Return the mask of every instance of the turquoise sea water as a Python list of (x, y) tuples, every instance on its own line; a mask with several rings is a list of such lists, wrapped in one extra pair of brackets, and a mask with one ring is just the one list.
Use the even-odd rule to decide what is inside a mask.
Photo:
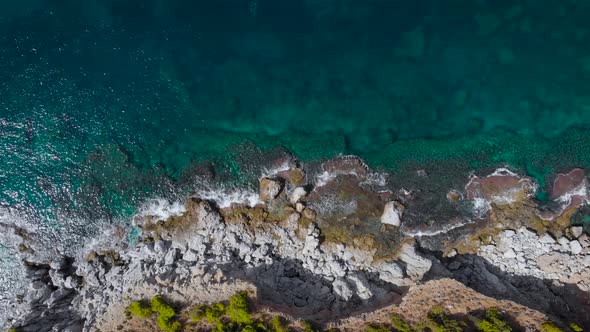
[(152, 197), (173, 198), (193, 189), (201, 174), (238, 185), (245, 185), (260, 172), (255, 166), (286, 151), (306, 161), (328, 158), (341, 153), (361, 155), (371, 166), (397, 173), (422, 167), (441, 168), (465, 176), (470, 170), (507, 164), (534, 177), (542, 184), (556, 171), (575, 166), (590, 166), (590, 20), (590, 1), (501, 1), (293, 0), (57, 1), (28, 0), (18, 4), (0, 4), (0, 206), (33, 223), (42, 223), (83, 235), (96, 220), (120, 221), (133, 214), (141, 203)]

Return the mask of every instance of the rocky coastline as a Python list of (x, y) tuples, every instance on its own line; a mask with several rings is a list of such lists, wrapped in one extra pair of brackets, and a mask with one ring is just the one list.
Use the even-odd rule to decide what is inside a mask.
[[(386, 175), (372, 170), (359, 157), (341, 156), (321, 164), (319, 169), (309, 170), (293, 158), (278, 159), (273, 168), (264, 170), (259, 182), (259, 192), (247, 201), (226, 204), (205, 195), (191, 197), (171, 216), (146, 215), (136, 217), (134, 223), (140, 231), (137, 244), (126, 243), (126, 231), (115, 226), (105, 231), (107, 240), (97, 242), (77, 256), (41, 255), (33, 235), (22, 229), (6, 228), (20, 239), (20, 259), (26, 267), (28, 288), (22, 292), (11, 311), (10, 326), (18, 331), (115, 331), (125, 320), (125, 310), (130, 302), (161, 295), (179, 307), (195, 303), (211, 303), (227, 299), (240, 290), (250, 290), (255, 296), (256, 305), (299, 319), (313, 321), (325, 327), (335, 327), (341, 330), (363, 330), (362, 323), (384, 311), (397, 311), (410, 320), (421, 319), (427, 312), (407, 305), (421, 296), (429, 303), (443, 297), (444, 290), (432, 286), (443, 284), (455, 289), (458, 299), (450, 304), (457, 311), (509, 303), (524, 331), (537, 331), (544, 320), (549, 319), (565, 327), (571, 322), (590, 328), (590, 239), (583, 218), (588, 201), (587, 180), (583, 169), (574, 169), (556, 176), (547, 203), (534, 199), (539, 186), (531, 179), (504, 168), (467, 178), (461, 186), (434, 193), (416, 186), (392, 188)], [(423, 201), (437, 200), (437, 206), (431, 210), (424, 209)], [(482, 300), (478, 304), (459, 297), (460, 292)], [(417, 178), (429, 177), (423, 170), (416, 170)]]

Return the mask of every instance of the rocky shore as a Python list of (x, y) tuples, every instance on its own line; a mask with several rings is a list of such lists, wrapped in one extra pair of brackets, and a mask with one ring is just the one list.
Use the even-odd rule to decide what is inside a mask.
[[(259, 185), (259, 192), (246, 201), (227, 204), (206, 195), (191, 197), (171, 216), (137, 216), (134, 223), (140, 231), (138, 243), (128, 243), (126, 230), (115, 227), (107, 231), (107, 236), (75, 257), (41, 254), (35, 243), (35, 236), (23, 230), (11, 229), (21, 240), (19, 257), (26, 266), (28, 287), (14, 303), (9, 324), (18, 331), (115, 331), (125, 319), (125, 308), (133, 301), (160, 295), (180, 307), (195, 303), (211, 303), (227, 299), (238, 291), (247, 289), (255, 293), (257, 305), (300, 319), (310, 320), (345, 330), (362, 330), (363, 326), (346, 323), (383, 310), (397, 310), (411, 319), (423, 318), (427, 305), (408, 307), (409, 296), (441, 280), (455, 279), (453, 288), (487, 297), (479, 304), (506, 300), (514, 304), (516, 317), (525, 310), (536, 313), (520, 322), (527, 331), (538, 331), (545, 318), (564, 325), (573, 322), (590, 328), (590, 240), (580, 220), (584, 205), (588, 202), (587, 181), (583, 170), (577, 169), (556, 176), (549, 202), (541, 204), (534, 198), (538, 187), (533, 180), (505, 169), (466, 178), (462, 187), (449, 188), (444, 192), (429, 192), (418, 186), (392, 188), (386, 175), (373, 171), (356, 156), (344, 156), (324, 162), (318, 169), (307, 169), (291, 158), (278, 159), (274, 168), (263, 171)], [(437, 198), (441, 207), (430, 215), (420, 202)], [(436, 289), (430, 289), (434, 293), (422, 299), (428, 303), (437, 298)], [(470, 303), (462, 300), (452, 305), (465, 309)], [(416, 177), (429, 177), (418, 170)]]

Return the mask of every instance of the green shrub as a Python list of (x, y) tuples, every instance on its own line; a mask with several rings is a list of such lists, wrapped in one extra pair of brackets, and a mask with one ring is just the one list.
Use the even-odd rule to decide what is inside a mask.
[(392, 314), (391, 317), (391, 324), (394, 329), (399, 332), (412, 332), (413, 330), (411, 326), (400, 316), (396, 314)]
[(228, 310), (227, 310), (230, 317), (234, 322), (241, 324), (252, 324), (253, 321), (250, 314), (247, 295), (246, 292), (239, 292), (231, 297), (229, 303)]
[(583, 332), (583, 329), (581, 327), (574, 323), (571, 323), (570, 325), (570, 329), (574, 332)]
[(284, 322), (279, 316), (275, 316), (270, 322), (270, 325), (272, 329), (272, 331), (277, 332), (288, 332), (288, 330), (285, 323)]
[(206, 305), (198, 305), (191, 307), (189, 310), (189, 319), (193, 322), (197, 323), (201, 321), (202, 319), (206, 317), (206, 313), (207, 307)]
[(475, 324), (478, 330), (484, 332), (511, 332), (512, 330), (508, 323), (503, 320), (500, 316), (499, 310), (496, 308), (492, 308), (487, 312), (484, 320), (478, 321), (477, 320)]
[(182, 327), (180, 322), (170, 322), (176, 314), (173, 308), (169, 304), (165, 303), (161, 296), (158, 295), (153, 298), (151, 302), (152, 310), (159, 313), (157, 320), (158, 327), (165, 332), (175, 332), (180, 331)]
[(256, 332), (257, 330), (254, 326), (250, 325), (247, 325), (242, 328), (241, 332)]
[(442, 307), (435, 307), (429, 312), (427, 316), (429, 320), (428, 328), (429, 326), (433, 332), (463, 332), (463, 324), (458, 321), (451, 319)]
[(206, 308), (206, 312), (205, 313), (207, 321), (211, 323), (212, 324), (218, 323), (220, 318), (225, 314), (225, 307), (224, 305), (220, 303), (216, 303)]
[(563, 330), (550, 321), (545, 321), (541, 326), (542, 331), (547, 332), (563, 332)]
[(127, 308), (129, 312), (130, 313), (135, 316), (137, 316), (145, 319), (146, 318), (154, 314), (154, 311), (149, 307), (142, 305), (141, 301), (137, 301), (132, 303), (131, 304), (128, 308)]
[(366, 326), (365, 329), (366, 332), (390, 332), (391, 330), (392, 329), (383, 324), (375, 324), (373, 323)]

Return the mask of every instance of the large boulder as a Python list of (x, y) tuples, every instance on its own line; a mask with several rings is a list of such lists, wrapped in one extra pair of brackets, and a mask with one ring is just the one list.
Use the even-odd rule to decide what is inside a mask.
[(396, 201), (390, 201), (385, 204), (384, 211), (381, 217), (381, 223), (394, 226), (400, 226), (401, 220), (402, 215), (404, 210), (404, 206), (400, 203)]
[(283, 188), (283, 184), (281, 180), (277, 179), (263, 178), (260, 180), (259, 193), (260, 199), (264, 201), (269, 201), (275, 199), (281, 192)]

